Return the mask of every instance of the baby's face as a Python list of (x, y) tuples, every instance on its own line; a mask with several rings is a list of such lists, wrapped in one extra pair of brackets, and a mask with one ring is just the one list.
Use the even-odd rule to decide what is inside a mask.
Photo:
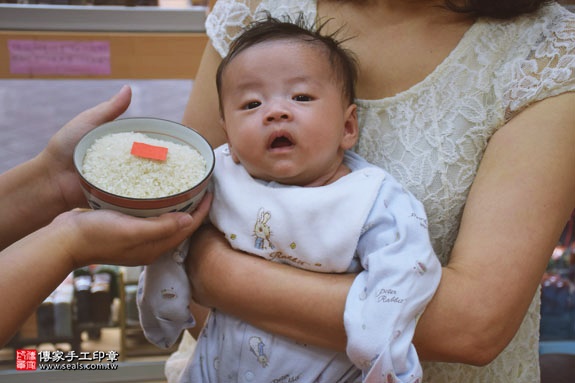
[(354, 146), (357, 136), (357, 123), (354, 105), (348, 105), (344, 100), (341, 84), (334, 75), (326, 54), (313, 45), (304, 42), (291, 40), (278, 40), (261, 43), (246, 49), (233, 59), (224, 71), (222, 79), (222, 105), (226, 132), (234, 160), (241, 163), (254, 178), (303, 186), (314, 186), (323, 184), (341, 164), (344, 151)]

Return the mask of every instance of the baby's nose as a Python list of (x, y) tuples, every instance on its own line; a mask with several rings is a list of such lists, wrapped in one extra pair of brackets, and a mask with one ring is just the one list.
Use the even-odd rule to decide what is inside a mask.
[(289, 119), (289, 117), (287, 113), (275, 113), (277, 114), (272, 114), (268, 115), (267, 120), (271, 122), (271, 121), (278, 120), (285, 120)]
[(285, 107), (282, 103), (278, 102), (270, 106), (269, 110), (266, 116), (266, 120), (269, 122), (284, 120), (288, 120), (291, 119), (291, 113), (288, 108)]

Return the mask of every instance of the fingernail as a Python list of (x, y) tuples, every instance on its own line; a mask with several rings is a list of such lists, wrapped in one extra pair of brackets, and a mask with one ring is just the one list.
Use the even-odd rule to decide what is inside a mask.
[(193, 223), (194, 220), (192, 216), (188, 214), (183, 214), (178, 218), (178, 222), (181, 228), (185, 228), (189, 226)]
[(123, 85), (121, 89), (112, 97), (112, 101), (116, 99), (131, 86), (128, 85), (126, 84), (124, 85)]

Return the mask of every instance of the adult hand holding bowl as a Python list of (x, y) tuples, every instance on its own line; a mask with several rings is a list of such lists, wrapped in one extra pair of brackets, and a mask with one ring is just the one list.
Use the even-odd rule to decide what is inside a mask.
[(198, 132), (175, 122), (153, 118), (125, 118), (106, 123), (87, 133), (78, 143), (74, 152), (74, 164), (80, 176), (81, 184), (89, 204), (94, 209), (110, 209), (134, 216), (145, 217), (157, 216), (167, 212), (181, 211), (186, 212), (193, 210), (205, 194), (213, 172), (215, 161), (212, 147)]

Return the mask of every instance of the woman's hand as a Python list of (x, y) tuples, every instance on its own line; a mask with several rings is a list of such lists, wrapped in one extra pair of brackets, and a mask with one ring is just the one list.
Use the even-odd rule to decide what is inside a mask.
[(161, 254), (174, 248), (191, 235), (201, 226), (209, 211), (212, 198), (211, 194), (207, 194), (192, 214), (184, 213), (167, 213), (158, 217), (146, 218), (138, 218), (107, 210), (92, 211), (84, 210), (75, 210), (61, 214), (47, 228), (53, 227), (56, 233), (61, 233), (60, 243), (64, 253), (68, 255), (74, 269), (82, 266), (92, 264), (141, 265), (151, 263)]
[(117, 94), (110, 99), (98, 105), (79, 114), (56, 133), (49, 141), (47, 146), (37, 157), (39, 163), (44, 167), (46, 175), (55, 189), (61, 193), (61, 198), (65, 205), (67, 210), (79, 207), (87, 207), (87, 203), (80, 187), (79, 180), (73, 164), (73, 152), (78, 141), (88, 132), (100, 125), (118, 118), (129, 106), (131, 99), (131, 90), (130, 86), (124, 86)]
[(84, 134), (97, 126), (116, 118), (124, 112), (130, 103), (131, 91), (127, 85), (111, 99), (78, 115), (57, 132), (50, 140), (46, 148), (36, 157), (0, 175), (0, 234), (0, 250), (17, 241), (51, 222), (55, 217), (64, 212), (77, 207), (87, 207), (87, 202), (81, 190), (79, 179), (73, 164), (73, 154), (76, 144)]

